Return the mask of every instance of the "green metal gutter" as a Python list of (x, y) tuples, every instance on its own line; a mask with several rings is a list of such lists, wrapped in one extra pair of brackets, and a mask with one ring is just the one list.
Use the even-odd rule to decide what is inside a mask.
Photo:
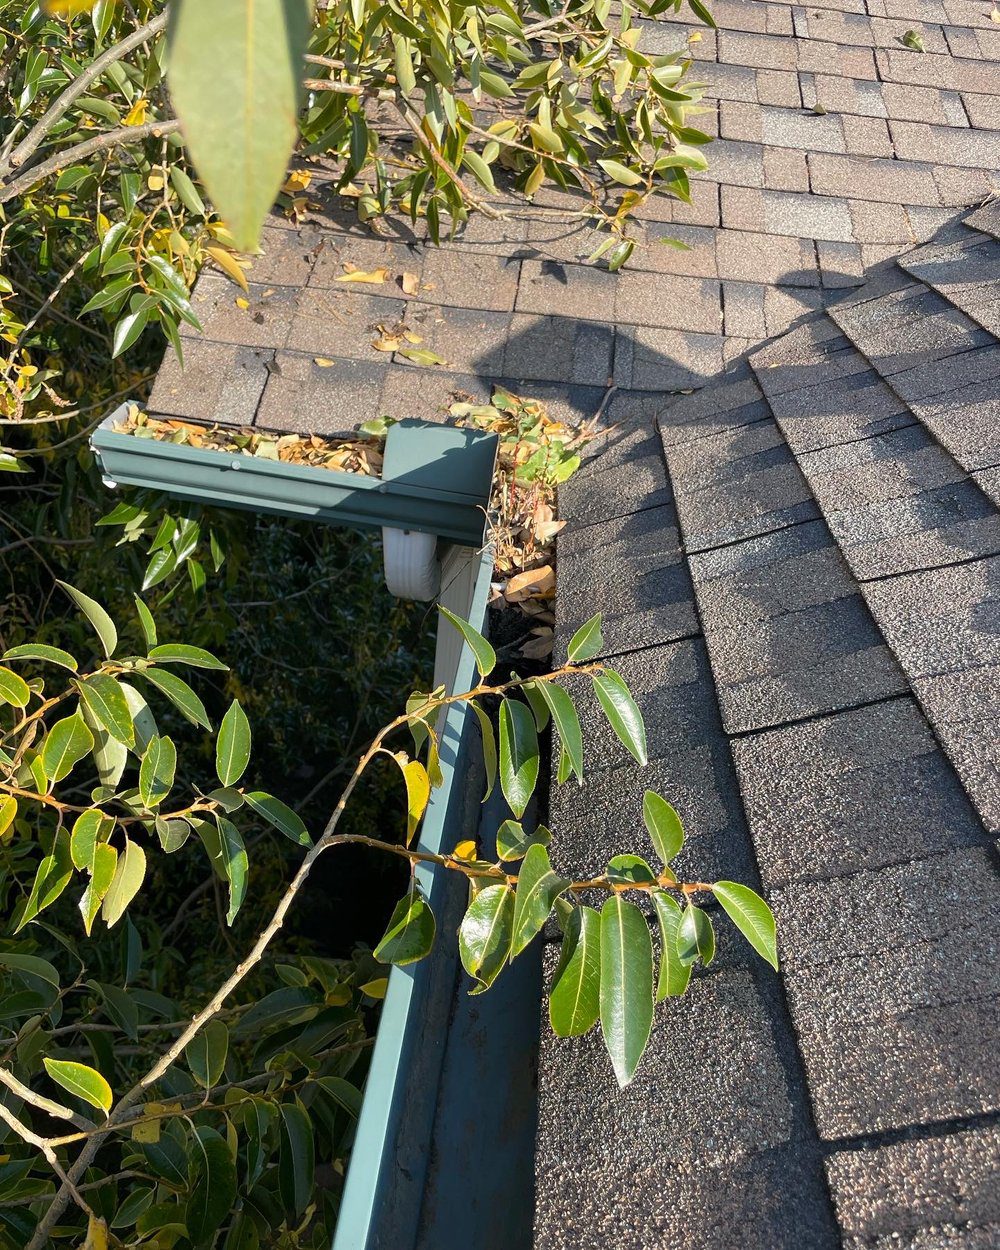
[(408, 419), (389, 427), (381, 479), (177, 444), (115, 432), (113, 426), (124, 419), (125, 405), (105, 419), (90, 440), (109, 485), (128, 484), (211, 505), (347, 525), (420, 531), (475, 548), (481, 547), (497, 452), (497, 436), (479, 431)]
[[(466, 901), (462, 881), (431, 866), (420, 866), (416, 876), (437, 918), (438, 939), (431, 957), (417, 964), (391, 969), (332, 1250), (413, 1250), (424, 1193), (436, 1103), (454, 990), (456, 963), (455, 933)], [(477, 732), (467, 733), (469, 714), (464, 704), (450, 706), (440, 731), (443, 786), (433, 792), (423, 825), (419, 846), (436, 853), (447, 851), (479, 826), (481, 793)], [(484, 619), (493, 567), (492, 553), (459, 553), (444, 574), (442, 602), (480, 628)], [(452, 630), (439, 643), (439, 666), (434, 678), (455, 692), (472, 688), (477, 679), (474, 657), (466, 643), (449, 655)]]

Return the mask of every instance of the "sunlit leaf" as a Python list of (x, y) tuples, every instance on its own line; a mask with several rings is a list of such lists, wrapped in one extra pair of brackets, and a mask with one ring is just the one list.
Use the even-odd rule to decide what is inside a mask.
[(511, 959), (517, 956), (531, 941), (544, 925), (555, 901), (570, 883), (552, 870), (547, 849), (544, 845), (536, 843), (528, 848), (520, 866), (515, 894), (515, 903), (511, 949)]
[(499, 769), (503, 793), (515, 816), (520, 820), (534, 791), (539, 771), (539, 750), (534, 718), (526, 704), (505, 697), (501, 704), (499, 719), (500, 730)]
[(480, 674), (484, 678), (488, 676), (496, 666), (497, 656), (492, 646), (480, 632), (467, 622), (453, 613), (444, 606), (439, 604), (438, 608), (442, 615), (460, 632), (472, 651)]
[(605, 1042), (620, 1087), (624, 1088), (632, 1079), (645, 1048), (651, 1031), (653, 1015), (653, 975), (652, 944), (646, 919), (636, 906), (615, 894), (605, 902), (601, 914), (600, 1021)]
[(67, 583), (60, 581), (58, 583), (73, 600), (91, 623), (100, 640), (106, 656), (111, 659), (117, 647), (117, 630), (109, 614), (99, 603)]
[(136, 843), (126, 837), (124, 848), (117, 862), (114, 876), (102, 905), (102, 917), (109, 928), (117, 923), (142, 886), (146, 871), (146, 858), (144, 850)]
[(601, 944), (601, 918), (597, 912), (585, 905), (572, 909), (565, 931), (562, 950), (550, 995), (549, 1016), (553, 1031), (560, 1037), (579, 1036), (589, 1031), (598, 1020), (600, 1008)]
[(234, 699), (222, 720), (216, 744), (216, 772), (223, 786), (232, 786), (241, 778), (248, 765), (251, 752), (251, 729), (249, 721), (238, 701)]
[(471, 902), (459, 929), (459, 953), (465, 971), (480, 983), (480, 988), (488, 988), (507, 962), (511, 949), (514, 908), (514, 891), (505, 883), (483, 888)]
[(719, 881), (714, 884), (712, 892), (727, 914), (756, 952), (777, 970), (778, 964), (775, 921), (770, 909), (763, 899), (751, 889), (742, 884), (726, 881)]
[(113, 1102), (113, 1093), (106, 1079), (94, 1069), (82, 1063), (53, 1059), (44, 1056), (43, 1061), (46, 1070), (51, 1078), (65, 1090), (96, 1108), (109, 1112)]
[(415, 884), (395, 907), (384, 934), (374, 951), (374, 957), (383, 963), (404, 965), (419, 961), (429, 954), (433, 946), (436, 928), (434, 914)]

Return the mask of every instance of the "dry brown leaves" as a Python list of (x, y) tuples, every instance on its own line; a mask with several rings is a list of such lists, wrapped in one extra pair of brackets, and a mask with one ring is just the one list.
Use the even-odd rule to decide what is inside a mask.
[(317, 435), (291, 433), (281, 434), (247, 428), (231, 428), (203, 425), (176, 419), (158, 419), (133, 408), (122, 422), (112, 428), (116, 432), (209, 450), (246, 455), (300, 465), (376, 477), (381, 475), (383, 459), (380, 439), (358, 436), (325, 438)]

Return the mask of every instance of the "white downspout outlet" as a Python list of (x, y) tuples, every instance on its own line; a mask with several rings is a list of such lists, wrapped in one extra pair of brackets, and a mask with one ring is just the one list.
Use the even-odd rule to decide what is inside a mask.
[(389, 592), (399, 598), (420, 601), (430, 601), (436, 598), (440, 589), (441, 573), (437, 549), (438, 540), (436, 535), (387, 527), (383, 527), (382, 534), (384, 575)]

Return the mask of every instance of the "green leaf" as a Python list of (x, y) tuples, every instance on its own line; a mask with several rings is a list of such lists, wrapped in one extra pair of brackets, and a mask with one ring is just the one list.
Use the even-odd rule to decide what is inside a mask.
[(523, 815), (536, 785), (539, 769), (539, 750), (534, 718), (527, 706), (519, 701), (504, 698), (501, 703), (499, 719), (500, 735), (499, 758), (501, 786), (510, 808), (518, 819)]
[(239, 780), (248, 766), (251, 750), (251, 729), (249, 721), (239, 703), (234, 699), (222, 720), (216, 744), (216, 772), (223, 786), (232, 786)]
[(499, 884), (480, 890), (470, 904), (459, 928), (459, 953), (465, 971), (480, 983), (479, 989), (490, 987), (509, 958), (512, 940), (514, 908), (514, 892), (507, 884)]
[(711, 920), (707, 913), (689, 902), (684, 911), (677, 935), (677, 951), (682, 964), (691, 965), (700, 957), (706, 966), (711, 965), (715, 952), (715, 938)]
[(426, 957), (432, 949), (436, 930), (434, 914), (414, 883), (413, 887), (397, 904), (388, 923), (385, 933), (374, 951), (374, 957), (382, 963), (404, 965), (416, 962)]
[(408, 759), (403, 752), (394, 756), (402, 772), (405, 782), (407, 797), (407, 845), (409, 845), (429, 802), (431, 785), (427, 770), (420, 761)]
[(78, 672), (78, 663), (74, 657), (62, 649), (41, 644), (25, 644), (6, 650), (1, 658), (8, 660), (25, 659), (37, 659), (57, 664), (74, 672)]
[(601, 912), (601, 952), (600, 1017), (603, 1036), (619, 1086), (623, 1088), (631, 1081), (648, 1041), (653, 1021), (653, 975), (652, 944), (646, 919), (636, 906), (616, 894), (606, 901)]
[(191, 212), (200, 216), (207, 216), (206, 208), (194, 184), (188, 175), (180, 166), (175, 164), (171, 167), (170, 176), (170, 181), (183, 205)]
[(686, 991), (691, 976), (692, 966), (681, 961), (678, 951), (678, 936), (683, 914), (680, 904), (671, 895), (658, 890), (653, 895), (661, 936), (661, 960), (656, 994), (657, 1002), (669, 997), (680, 996)]
[(484, 678), (488, 676), (496, 666), (497, 658), (495, 651), (491, 645), (483, 635), (467, 622), (439, 604), (439, 611), (462, 635), (473, 653), (479, 673)]
[[(215, 0), (209, 5), (202, 0), (172, 0), (168, 33), (168, 80), (172, 102), (182, 122), (185, 140), (198, 174), (215, 207), (229, 226), (239, 250), (248, 252), (256, 247), (262, 226), (282, 186), (298, 134), (297, 119), (305, 54), (310, 33), (312, 12), (308, 0)], [(220, 32), (224, 32), (224, 43), (220, 49)]]
[(549, 1016), (554, 1033), (560, 1037), (579, 1036), (589, 1031), (598, 1020), (600, 1009), (601, 955), (601, 916), (591, 908), (581, 906), (573, 908), (567, 923), (560, 960), (550, 995)]
[(497, 830), (496, 839), (497, 854), (500, 860), (507, 862), (522, 859), (531, 845), (547, 846), (551, 840), (551, 833), (545, 826), (539, 826), (532, 835), (527, 834), (520, 823), (512, 820), (505, 820)]
[(237, 1194), (237, 1179), (236, 1166), (226, 1141), (213, 1129), (203, 1125), (193, 1133), (193, 1183), (186, 1207), (184, 1223), (192, 1246), (200, 1249), (212, 1245), (217, 1232), (233, 1207)]
[(190, 722), (211, 731), (212, 726), (203, 703), (187, 683), (171, 673), (152, 669), (142, 671), (142, 676), (164, 694)]
[(642, 184), (644, 180), (641, 175), (615, 160), (609, 159), (598, 159), (597, 163), (615, 182), (627, 186), (636, 186)]
[(19, 676), (8, 668), (0, 667), (0, 700), (19, 708), (25, 708), (29, 700), (31, 692), (27, 683)]
[(523, 950), (543, 927), (555, 901), (566, 889), (569, 882), (552, 870), (547, 849), (541, 843), (529, 847), (521, 864), (516, 887), (511, 950), (511, 961)]
[(630, 854), (622, 854), (614, 857), (608, 862), (606, 873), (607, 878), (615, 884), (626, 885), (650, 884), (656, 881), (656, 877), (647, 861), (638, 855)]
[(66, 1091), (108, 1114), (113, 1102), (113, 1094), (110, 1086), (104, 1077), (94, 1069), (80, 1063), (53, 1059), (44, 1056), (43, 1063), (50, 1077)]
[(47, 777), (51, 783), (62, 781), (72, 770), (94, 747), (94, 738), (78, 709), (71, 715), (55, 723), (49, 732), (42, 749), (42, 763)]
[(726, 881), (718, 881), (712, 887), (714, 895), (727, 914), (756, 952), (777, 971), (778, 965), (776, 942), (776, 926), (772, 912), (764, 900), (751, 889), (742, 884)]
[(77, 684), (85, 706), (96, 722), (116, 740), (126, 746), (131, 747), (135, 745), (135, 734), (132, 717), (125, 694), (114, 677), (104, 673), (98, 673)]
[(169, 793), (174, 783), (177, 758), (176, 749), (170, 737), (156, 737), (150, 743), (142, 759), (139, 776), (139, 794), (146, 808), (151, 809), (157, 806)]
[(159, 664), (182, 664), (198, 668), (220, 671), (229, 671), (229, 667), (203, 648), (182, 644), (164, 644), (152, 648), (149, 652), (149, 659)]
[(571, 696), (560, 686), (554, 682), (538, 682), (537, 686), (547, 703), (560, 737), (560, 759), (559, 774), (567, 777), (574, 772), (582, 783), (584, 774), (582, 733), (579, 718)]
[(242, 836), (234, 824), (216, 813), (216, 820), (220, 837), (220, 850), (223, 874), (229, 886), (229, 907), (227, 912), (226, 923), (231, 926), (245, 898), (248, 880), (248, 858)]
[(703, 24), (715, 29), (717, 25), (708, 7), (700, 0), (688, 0), (689, 6)]
[(597, 697), (612, 728), (619, 739), (642, 767), (647, 763), (647, 748), (645, 731), (641, 714), (622, 678), (614, 670), (609, 669), (593, 675), (592, 679)]
[(684, 830), (678, 813), (666, 800), (651, 790), (646, 790), (643, 800), (643, 818), (657, 854), (665, 866), (681, 851), (684, 841)]
[(282, 1202), (286, 1210), (300, 1216), (304, 1213), (313, 1197), (315, 1181), (315, 1151), (313, 1127), (309, 1116), (302, 1104), (297, 1101), (281, 1104), (281, 1122), (278, 1179)]
[(70, 881), (74, 872), (70, 846), (70, 837), (66, 829), (60, 829), (54, 839), (51, 853), (42, 860), (37, 871), (30, 895), (14, 931), (19, 933), (22, 928), (59, 897)]
[(143, 848), (126, 837), (124, 849), (117, 861), (115, 873), (102, 905), (102, 917), (109, 928), (113, 927), (121, 917), (142, 886), (146, 870), (146, 858)]
[(60, 581), (56, 581), (73, 600), (91, 623), (100, 640), (106, 656), (110, 659), (117, 647), (118, 636), (116, 628), (110, 616), (99, 603), (67, 583)]
[(541, 734), (549, 723), (550, 715), (549, 706), (539, 688), (543, 683), (528, 681), (521, 686), (521, 691), (531, 709), (535, 720), (537, 732)]
[(210, 1020), (202, 1030), (188, 1043), (184, 1053), (189, 1067), (199, 1085), (208, 1090), (219, 1084), (224, 1070), (229, 1046), (229, 1031), (225, 1023), (216, 1017)]
[(70, 839), (71, 858), (74, 866), (79, 870), (93, 872), (95, 853), (99, 844), (106, 841), (115, 822), (103, 812), (97, 809), (91, 809), (80, 814), (74, 823)]
[(114, 325), (112, 359), (116, 359), (135, 344), (150, 321), (151, 310), (143, 305), (138, 311), (129, 312)]
[(496, 737), (492, 722), (486, 712), (473, 700), (469, 703), (475, 714), (481, 730), (484, 764), (487, 783), (483, 803), (488, 799), (494, 788), (497, 776), (498, 760)]
[(133, 595), (147, 650), (156, 646), (157, 640), (157, 628), (153, 617), (145, 603), (138, 595)]
[(83, 918), (86, 935), (90, 936), (93, 923), (100, 909), (115, 876), (118, 860), (117, 849), (106, 843), (100, 843), (95, 847), (91, 870), (92, 874), (91, 879), (79, 902), (79, 909)]
[(243, 795), (249, 807), (281, 833), (300, 846), (312, 846), (312, 840), (302, 819), (290, 808), (272, 795), (262, 791), (253, 791)]
[(489, 166), (478, 153), (471, 149), (467, 149), (462, 156), (462, 164), (470, 170), (474, 176), (486, 190), (493, 194), (497, 191), (492, 172)]

